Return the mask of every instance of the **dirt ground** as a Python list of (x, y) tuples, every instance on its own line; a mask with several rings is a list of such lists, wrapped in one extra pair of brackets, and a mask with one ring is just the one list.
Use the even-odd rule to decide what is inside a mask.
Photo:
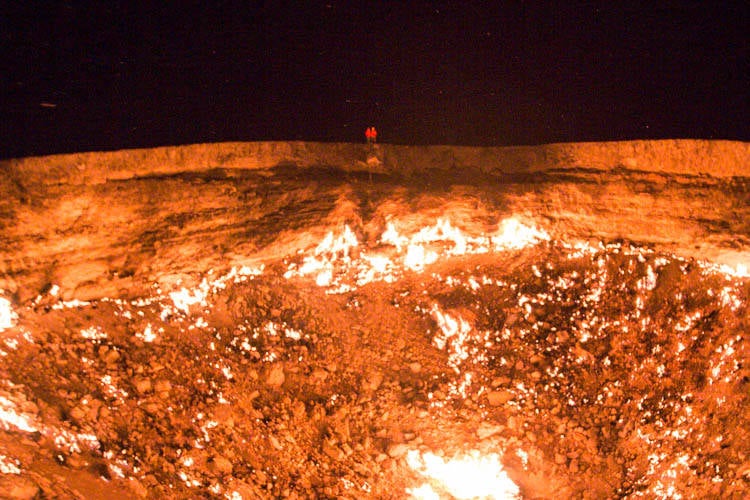
[[(2, 334), (0, 374), (0, 496), (4, 498), (602, 498), (746, 498), (750, 491), (749, 316), (750, 280), (729, 275), (725, 269), (617, 241), (606, 244), (558, 241), (533, 235), (521, 245), (479, 238), (460, 240), (445, 226), (429, 233), (386, 235), (362, 244), (363, 237), (342, 227), (326, 241), (256, 267), (213, 270), (165, 291), (157, 286), (140, 298), (64, 301), (53, 286), (26, 307), (14, 310)], [(466, 477), (466, 469), (450, 467), (463, 457), (479, 472), (490, 458), (495, 466), (485, 477)]]

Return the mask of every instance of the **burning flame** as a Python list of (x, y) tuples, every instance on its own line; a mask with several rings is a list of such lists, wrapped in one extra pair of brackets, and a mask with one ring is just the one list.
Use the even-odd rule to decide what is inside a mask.
[(0, 331), (12, 327), (17, 316), (12, 309), (10, 301), (4, 298), (0, 298)]
[[(344, 226), (342, 234), (337, 235), (331, 230), (312, 252), (304, 256), (301, 264), (292, 263), (285, 274), (286, 278), (313, 275), (317, 286), (329, 287), (329, 294), (352, 290), (351, 282), (359, 286), (378, 280), (392, 282), (405, 270), (420, 272), (443, 257), (525, 248), (551, 238), (546, 232), (523, 224), (512, 217), (501, 222), (499, 230), (493, 235), (468, 236), (445, 219), (438, 219), (435, 225), (424, 227), (410, 236), (400, 234), (394, 222), (388, 222), (379, 240), (380, 245), (388, 247), (377, 253), (360, 252), (355, 256), (352, 251), (359, 243), (355, 234), (348, 226)], [(353, 271), (353, 276), (347, 276)]]
[(438, 260), (438, 255), (433, 251), (427, 251), (422, 245), (416, 244), (410, 244), (408, 247), (407, 254), (404, 260), (404, 267), (417, 271), (423, 270), (425, 266), (433, 263)]
[(459, 255), (467, 254), (467, 248), (470, 243), (474, 243), (475, 238), (466, 238), (460, 229), (453, 227), (449, 221), (442, 219), (438, 219), (436, 225), (424, 228), (411, 238), (411, 244), (427, 244), (441, 241), (446, 242), (452, 242), (454, 246), (448, 253)]
[(543, 241), (549, 241), (550, 237), (546, 232), (532, 227), (526, 226), (513, 217), (502, 221), (500, 225), (500, 231), (490, 238), (496, 250), (509, 249), (520, 249), (529, 246), (535, 245)]
[(340, 261), (346, 264), (351, 264), (351, 259), (350, 254), (353, 248), (357, 247), (359, 243), (356, 236), (352, 230), (346, 225), (341, 235), (335, 237), (333, 232), (328, 232), (326, 236), (316, 247), (312, 256), (305, 256), (302, 264), (297, 271), (290, 269), (284, 275), (288, 278), (296, 274), (303, 276), (310, 274), (317, 273), (316, 278), (316, 284), (323, 287), (332, 285), (334, 278), (334, 263)]
[(737, 276), (742, 277), (750, 277), (750, 271), (747, 265), (746, 264), (738, 263), (736, 266), (736, 272)]
[(742, 278), (750, 277), (750, 272), (747, 265), (743, 263), (737, 263), (736, 266), (728, 265), (730, 264), (722, 264), (717, 266), (719, 271), (731, 277)]
[(407, 493), (415, 500), (438, 500), (442, 495), (450, 495), (457, 500), (480, 498), (499, 500), (519, 499), (519, 489), (503, 469), (499, 455), (494, 453), (483, 455), (476, 451), (471, 451), (464, 455), (459, 455), (447, 460), (430, 452), (421, 453), (413, 450), (408, 452), (406, 459), (409, 466), (429, 481), (416, 488), (407, 489)]
[[(209, 281), (208, 277), (204, 277), (198, 285), (191, 289), (183, 287), (180, 290), (169, 293), (169, 297), (174, 305), (174, 309), (181, 311), (186, 315), (190, 315), (190, 308), (199, 303), (203, 308), (208, 307), (208, 297), (213, 294), (218, 290), (226, 288), (228, 282), (239, 283), (260, 275), (264, 272), (265, 264), (255, 268), (244, 265), (240, 267), (232, 267), (228, 273), (224, 275)], [(174, 311), (170, 310), (171, 308), (165, 306), (162, 311), (162, 320)], [(212, 275), (215, 270), (211, 269), (208, 274)], [(178, 286), (180, 282), (178, 279)]]
[(27, 432), (35, 432), (38, 430), (34, 424), (30, 421), (30, 416), (22, 413), (18, 413), (14, 402), (0, 395), (0, 428), (7, 430), (15, 428)]
[(197, 304), (206, 305), (205, 300), (206, 294), (204, 290), (198, 289), (191, 290), (183, 288), (179, 291), (170, 293), (170, 297), (174, 304), (175, 308), (182, 310), (185, 314), (189, 314), (190, 306)]
[(392, 222), (388, 222), (386, 226), (386, 231), (382, 234), (381, 239), (381, 243), (391, 245), (397, 248), (398, 251), (400, 251), (402, 247), (408, 244), (409, 239), (406, 237), (400, 235)]
[(440, 333), (434, 337), (433, 342), (437, 348), (442, 350), (448, 347), (449, 355), (449, 364), (458, 374), (460, 364), (468, 358), (470, 354), (467, 349), (467, 342), (472, 331), (472, 325), (460, 317), (454, 318), (450, 315), (440, 310), (436, 303), (429, 312), (440, 329)]
[(329, 232), (321, 243), (315, 248), (315, 256), (330, 255), (330, 260), (335, 261), (340, 254), (343, 259), (349, 259), (350, 255), (351, 249), (358, 246), (358, 241), (356, 236), (347, 224), (341, 235), (335, 238), (333, 232)]

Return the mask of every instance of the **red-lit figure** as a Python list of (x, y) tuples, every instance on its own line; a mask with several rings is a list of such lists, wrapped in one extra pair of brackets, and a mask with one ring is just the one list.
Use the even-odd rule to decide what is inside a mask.
[(371, 127), (368, 127), (365, 132), (366, 140), (368, 144), (370, 144), (372, 140), (372, 131)]
[(372, 143), (375, 143), (377, 139), (377, 131), (375, 127), (372, 127), (371, 130), (371, 139)]

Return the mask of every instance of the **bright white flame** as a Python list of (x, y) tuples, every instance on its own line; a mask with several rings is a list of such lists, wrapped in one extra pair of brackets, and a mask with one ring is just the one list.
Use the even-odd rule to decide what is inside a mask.
[(414, 244), (410, 244), (408, 247), (407, 254), (404, 260), (404, 267), (417, 271), (424, 269), (425, 266), (433, 263), (438, 260), (438, 255), (433, 251), (426, 251), (422, 245)]
[(4, 298), (0, 298), (0, 331), (13, 326), (17, 316), (12, 309), (10, 301)]
[(452, 226), (449, 221), (439, 218), (435, 226), (422, 228), (418, 233), (411, 238), (412, 243), (431, 243), (441, 241), (454, 243), (454, 247), (449, 253), (460, 255), (465, 254), (468, 242), (461, 230)]
[(364, 265), (357, 275), (356, 280), (357, 286), (363, 286), (378, 279), (388, 282), (393, 282), (394, 278), (389, 272), (393, 267), (393, 263), (388, 257), (381, 255), (362, 255)]
[(285, 328), (284, 332), (286, 337), (295, 340), (300, 340), (302, 337), (302, 332), (299, 331), (291, 328)]
[(77, 299), (75, 299), (68, 301), (60, 301), (57, 303), (52, 305), (52, 310), (60, 310), (68, 308), (79, 308), (84, 307), (90, 305), (90, 302), (86, 301), (81, 301)]
[(338, 261), (342, 261), (346, 264), (351, 264), (350, 252), (359, 245), (357, 237), (347, 224), (340, 235), (335, 236), (333, 232), (328, 232), (324, 239), (316, 247), (312, 256), (305, 256), (302, 264), (296, 273), (292, 268), (283, 275), (288, 279), (296, 274), (302, 276), (310, 274), (317, 273), (316, 280), (317, 285), (323, 287), (331, 286), (334, 282), (334, 269), (333, 264)]
[(86, 329), (80, 331), (82, 337), (89, 340), (99, 340), (106, 339), (107, 335), (100, 327), (96, 326), (92, 326)]
[(472, 327), (470, 323), (460, 317), (454, 318), (450, 315), (440, 310), (436, 303), (429, 312), (435, 321), (440, 329), (440, 333), (434, 337), (433, 343), (437, 348), (442, 350), (447, 348), (449, 357), (448, 364), (458, 373), (460, 372), (459, 367), (470, 355), (468, 342), (471, 337)]
[(440, 500), (440, 496), (433, 489), (428, 483), (425, 483), (420, 486), (416, 488), (409, 488), (405, 491), (414, 499), (421, 500)]
[(750, 271), (747, 265), (743, 264), (737, 264), (736, 268), (737, 272), (737, 275), (743, 277), (750, 277)]
[(440, 256), (437, 252), (425, 249), (425, 245), (433, 245), (438, 243), (453, 244), (444, 252), (448, 255), (459, 255), (489, 252), (488, 243), (492, 242), (497, 250), (518, 249), (537, 244), (542, 241), (549, 240), (550, 236), (544, 231), (524, 225), (515, 219), (511, 218), (502, 221), (498, 232), (489, 238), (483, 235), (477, 236), (466, 235), (448, 221), (444, 219), (438, 219), (434, 226), (425, 227), (409, 238), (398, 233), (393, 224), (389, 222), (386, 230), (381, 237), (381, 243), (394, 245), (400, 253), (405, 246), (408, 251), (404, 261), (405, 267), (415, 270), (421, 270), (426, 266), (436, 261)]
[(550, 237), (545, 231), (524, 225), (514, 218), (502, 220), (498, 233), (490, 238), (497, 250), (508, 249), (519, 249), (536, 244), (542, 241), (550, 241)]
[(323, 269), (316, 278), (316, 284), (322, 287), (329, 286), (333, 279), (333, 274), (331, 269)]
[(103, 387), (102, 388), (105, 393), (112, 398), (116, 398), (121, 401), (128, 397), (128, 393), (115, 385), (112, 379), (111, 375), (104, 375), (100, 381)]
[(144, 329), (143, 333), (136, 333), (136, 337), (142, 340), (147, 343), (153, 342), (157, 337), (153, 330), (152, 326), (149, 322)]
[(244, 265), (239, 268), (232, 268), (232, 271), (227, 275), (233, 279), (235, 273), (240, 276), (259, 276), (263, 274), (265, 267), (264, 263), (259, 266), (254, 268), (249, 266)]
[(387, 272), (388, 267), (392, 265), (391, 260), (387, 257), (379, 255), (373, 256), (364, 256), (364, 259), (367, 260), (373, 270), (377, 273), (383, 274)]
[(431, 314), (441, 330), (442, 334), (441, 336), (436, 336), (434, 340), (435, 345), (440, 349), (444, 349), (448, 340), (449, 339), (457, 335), (465, 335), (471, 330), (471, 326), (466, 321), (459, 317), (457, 321), (447, 313), (443, 313), (436, 304), (435, 304), (431, 310)]
[(388, 222), (386, 226), (386, 230), (381, 236), (381, 243), (385, 244), (389, 244), (396, 247), (399, 252), (402, 247), (408, 244), (408, 238), (399, 234), (392, 222)]
[(742, 263), (738, 263), (734, 266), (724, 264), (717, 266), (719, 271), (729, 276), (737, 277), (739, 278), (750, 277), (750, 273), (748, 270), (748, 266)]
[(189, 314), (189, 310), (190, 306), (201, 303), (204, 303), (206, 294), (202, 289), (198, 288), (191, 291), (183, 287), (180, 291), (170, 293), (170, 297), (177, 309), (182, 310), (185, 314)]
[(344, 226), (342, 233), (329, 232), (315, 248), (303, 254), (302, 263), (292, 263), (284, 274), (285, 278), (312, 275), (317, 285), (328, 288), (327, 293), (343, 293), (353, 289), (352, 282), (361, 287), (375, 280), (393, 282), (406, 270), (421, 272), (429, 265), (444, 257), (459, 255), (488, 253), (494, 248), (498, 251), (526, 247), (551, 238), (542, 230), (526, 226), (514, 219), (504, 220), (500, 225), (500, 231), (491, 238), (487, 235), (472, 236), (465, 234), (445, 219), (438, 219), (435, 225), (424, 227), (410, 236), (399, 234), (394, 222), (388, 222), (379, 240), (380, 244), (394, 247), (370, 256), (365, 249), (355, 255), (351, 250), (359, 245), (356, 235), (348, 226)]
[(8, 457), (5, 455), (0, 455), (0, 474), (16, 474), (16, 475), (21, 473), (20, 465), (20, 461), (17, 459)]
[(742, 304), (741, 299), (736, 295), (737, 289), (729, 287), (723, 287), (719, 294), (722, 306), (726, 307), (728, 306), (734, 312), (739, 309)]
[(0, 427), (4, 430), (8, 430), (12, 428), (16, 428), (23, 431), (30, 432), (36, 432), (37, 429), (30, 420), (28, 415), (24, 414), (20, 414), (16, 412), (16, 404), (4, 397), (0, 396)]
[(302, 265), (299, 270), (300, 275), (305, 275), (313, 273), (322, 269), (328, 264), (324, 261), (316, 258), (306, 257)]
[(349, 257), (351, 249), (358, 246), (358, 241), (356, 236), (348, 225), (344, 225), (343, 233), (336, 237), (335, 238), (333, 232), (329, 232), (321, 243), (316, 248), (315, 255), (332, 254), (332, 260), (336, 260), (338, 254), (342, 254), (344, 258)]
[(750, 272), (747, 264), (742, 263), (738, 263), (736, 266), (736, 276), (741, 277), (750, 277)]
[(471, 451), (467, 454), (446, 460), (441, 457), (429, 452), (421, 453), (416, 450), (412, 450), (407, 453), (406, 462), (412, 469), (428, 479), (429, 483), (424, 484), (417, 488), (407, 490), (413, 499), (426, 500), (431, 500), (439, 497), (437, 490), (451, 495), (458, 500), (480, 498), (499, 500), (519, 498), (519, 488), (508, 476), (501, 464), (499, 455), (494, 453), (483, 455), (476, 451)]

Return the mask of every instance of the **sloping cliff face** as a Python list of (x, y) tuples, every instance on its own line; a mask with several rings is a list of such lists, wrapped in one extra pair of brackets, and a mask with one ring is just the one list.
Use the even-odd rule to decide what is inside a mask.
[(485, 232), (510, 215), (532, 220), (554, 237), (582, 239), (625, 239), (691, 256), (733, 265), (750, 263), (750, 144), (724, 141), (670, 140), (546, 145), (535, 147), (487, 148), (438, 146), (426, 147), (288, 142), (210, 144), (102, 153), (85, 153), (0, 161), (0, 288), (24, 303), (55, 284), (66, 299), (89, 299), (107, 296), (137, 296), (147, 287), (207, 272), (281, 256), (315, 242), (329, 228), (349, 224), (365, 243), (374, 244), (389, 217), (413, 215), (414, 222), (445, 216), (462, 229)]

